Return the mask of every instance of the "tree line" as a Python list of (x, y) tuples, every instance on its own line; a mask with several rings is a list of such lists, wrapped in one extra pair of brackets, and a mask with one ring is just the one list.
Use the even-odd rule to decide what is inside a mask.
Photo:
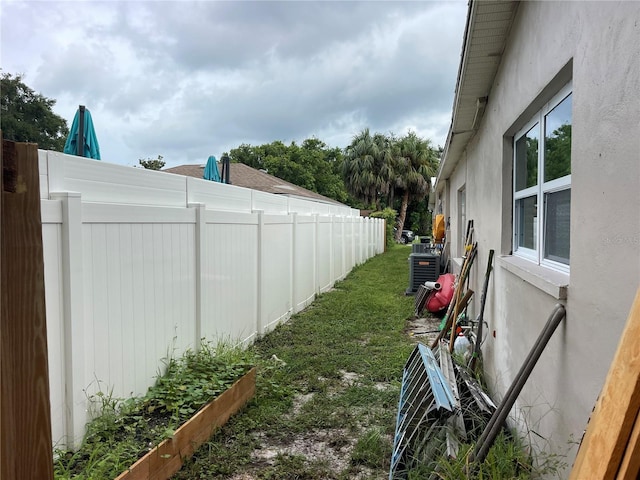
[[(287, 145), (280, 140), (257, 146), (243, 144), (227, 153), (231, 161), (242, 163), (355, 208), (380, 210), (390, 208), (397, 211), (397, 240), (405, 224), (413, 230), (423, 233), (429, 230), (430, 216), (424, 201), (431, 188), (430, 178), (437, 174), (441, 149), (434, 148), (429, 140), (420, 137), (412, 130), (400, 138), (392, 134), (370, 133), (368, 128), (356, 134), (345, 149), (330, 147), (318, 138), (308, 138), (299, 145), (294, 141)], [(51, 111), (57, 101), (45, 97), (24, 84), (22, 76), (2, 73), (0, 77), (0, 125), (5, 139), (23, 142), (34, 142), (44, 149), (62, 151), (69, 132), (66, 120)], [(139, 159), (140, 166), (151, 169), (161, 169), (164, 165), (163, 156), (157, 158)]]
[[(293, 142), (288, 146), (279, 141), (257, 146), (244, 144), (228, 153), (232, 162), (239, 162), (264, 171), (277, 177), (356, 208), (378, 210), (389, 208), (397, 210), (397, 240), (405, 224), (420, 232), (429, 231), (430, 219), (424, 200), (430, 190), (431, 184), (430, 179), (437, 174), (440, 150), (433, 148), (430, 141), (422, 138), (412, 131), (401, 137), (379, 133), (371, 134), (369, 129), (365, 129), (353, 137), (351, 144), (344, 149), (328, 147), (325, 143), (316, 138), (305, 139), (301, 146)], [(407, 212), (412, 213), (407, 223)]]

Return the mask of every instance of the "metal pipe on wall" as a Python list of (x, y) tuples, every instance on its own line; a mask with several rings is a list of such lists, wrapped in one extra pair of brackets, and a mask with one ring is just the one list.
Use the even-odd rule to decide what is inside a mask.
[(543, 330), (537, 339), (525, 361), (497, 410), (495, 411), (477, 443), (473, 453), (469, 459), (469, 463), (479, 463), (483, 462), (487, 455), (489, 450), (493, 443), (516, 400), (551, 337), (562, 320), (566, 315), (566, 311), (563, 305), (557, 304), (551, 314)]

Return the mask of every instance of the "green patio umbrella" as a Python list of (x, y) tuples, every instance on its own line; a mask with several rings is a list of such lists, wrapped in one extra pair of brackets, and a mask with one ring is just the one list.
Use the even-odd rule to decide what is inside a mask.
[(209, 156), (207, 163), (204, 170), (203, 178), (209, 180), (217, 182), (221, 182), (221, 178), (218, 170), (217, 161), (215, 156)]
[(100, 160), (100, 151), (99, 146), (90, 112), (81, 104), (74, 117), (70, 132), (64, 147), (64, 153)]

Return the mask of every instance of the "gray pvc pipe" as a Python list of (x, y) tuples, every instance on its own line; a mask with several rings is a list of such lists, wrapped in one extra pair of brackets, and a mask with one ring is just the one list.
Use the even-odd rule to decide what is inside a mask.
[(558, 326), (567, 313), (563, 305), (557, 303), (544, 328), (511, 385), (498, 409), (495, 411), (477, 443), (474, 452), (470, 458), (470, 462), (482, 463), (487, 456), (488, 452), (515, 402), (548, 342)]

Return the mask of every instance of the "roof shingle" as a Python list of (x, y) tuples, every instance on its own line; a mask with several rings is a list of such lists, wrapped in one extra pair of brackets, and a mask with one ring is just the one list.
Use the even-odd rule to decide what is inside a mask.
[[(263, 171), (255, 169), (247, 165), (240, 163), (230, 163), (230, 183), (236, 186), (257, 190), (269, 193), (305, 198), (325, 203), (329, 203), (337, 205), (343, 205), (335, 200), (278, 178)], [(187, 164), (160, 170), (165, 172), (198, 178), (203, 178), (205, 165)], [(221, 167), (218, 163), (219, 170), (221, 171)]]

